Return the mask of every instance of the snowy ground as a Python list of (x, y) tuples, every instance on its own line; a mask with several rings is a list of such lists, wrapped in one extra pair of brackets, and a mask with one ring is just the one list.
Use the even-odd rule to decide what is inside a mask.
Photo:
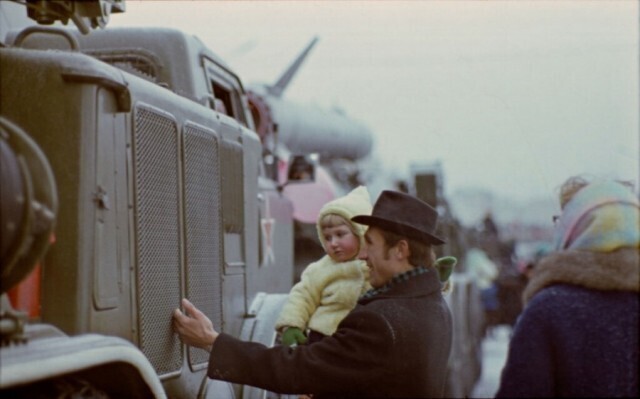
[(480, 379), (476, 385), (471, 396), (473, 398), (493, 398), (498, 388), (500, 378), (500, 374), (506, 359), (509, 337), (511, 332), (511, 328), (507, 326), (500, 326), (493, 329), (491, 333), (485, 339), (482, 344), (483, 356), (483, 364), (482, 373)]

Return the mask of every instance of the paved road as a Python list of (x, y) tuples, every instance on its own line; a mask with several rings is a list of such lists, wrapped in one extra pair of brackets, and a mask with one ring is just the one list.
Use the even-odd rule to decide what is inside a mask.
[(500, 374), (506, 359), (509, 337), (511, 332), (511, 328), (507, 326), (500, 326), (493, 329), (490, 335), (486, 337), (482, 344), (483, 356), (483, 364), (482, 373), (480, 379), (476, 385), (471, 396), (473, 398), (493, 398), (498, 388), (500, 378)]

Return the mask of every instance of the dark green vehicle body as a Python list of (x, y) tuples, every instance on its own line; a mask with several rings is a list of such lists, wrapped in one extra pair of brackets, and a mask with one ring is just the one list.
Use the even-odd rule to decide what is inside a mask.
[[(170, 29), (110, 29), (83, 36), (71, 30), (34, 27), (26, 33), (8, 35), (8, 46), (0, 49), (0, 117), (33, 139), (47, 157), (57, 184), (59, 204), (54, 241), (42, 262), (40, 328), (27, 329), (29, 343), (2, 349), (3, 364), (26, 372), (22, 377), (0, 379), (0, 389), (27, 389), (48, 379), (77, 375), (113, 397), (261, 397), (263, 392), (206, 379), (207, 352), (184, 346), (171, 328), (171, 314), (185, 296), (208, 315), (219, 329), (238, 337), (270, 344), (274, 338), (273, 323), (283, 299), (293, 284), (293, 236), (292, 203), (281, 195), (276, 182), (264, 174), (262, 146), (255, 132), (241, 80), (195, 37)], [(56, 357), (71, 353), (85, 365), (70, 367), (55, 362)], [(90, 351), (100, 347), (112, 353), (101, 357)], [(40, 357), (24, 354), (38, 344)], [(223, 103), (226, 113), (215, 111)], [(127, 353), (118, 359), (119, 350)]]
[[(56, 397), (90, 391), (89, 397), (134, 398), (271, 398), (277, 395), (247, 386), (237, 386), (206, 378), (207, 352), (183, 346), (171, 327), (171, 314), (185, 296), (209, 316), (218, 329), (245, 340), (272, 344), (275, 339), (274, 322), (296, 276), (294, 269), (294, 238), (317, 237), (313, 226), (294, 237), (294, 205), (283, 190), (276, 150), (262, 143), (253, 121), (284, 141), (286, 132), (303, 144), (323, 148), (318, 129), (332, 128), (330, 113), (314, 114), (272, 95), (262, 108), (248, 101), (240, 78), (196, 37), (172, 29), (97, 29), (84, 34), (69, 28), (43, 28), (25, 16), (24, 6), (0, 0), (0, 161), (4, 162), (7, 148), (15, 152), (11, 158), (29, 165), (11, 177), (26, 182), (23, 192), (5, 209), (5, 194), (12, 186), (5, 184), (5, 170), (0, 169), (0, 261), (0, 397)], [(416, 195), (443, 208), (441, 234), (449, 242), (439, 255), (454, 255), (460, 260), (451, 278), (455, 288), (446, 298), (454, 316), (454, 334), (446, 396), (468, 397), (482, 370), (479, 326), (483, 323), (477, 289), (463, 262), (465, 249), (458, 226), (435, 186), (443, 179), (431, 170), (414, 170)], [(24, 326), (5, 304), (6, 290), (24, 278), (44, 251), (40, 266), (39, 316)], [(92, 15), (95, 6), (123, 6), (124, 0), (45, 1), (26, 0), (29, 6), (64, 7), (76, 15)], [(366, 136), (353, 134), (352, 124), (342, 123), (340, 134), (323, 149), (348, 153), (361, 149)], [(5, 260), (6, 221), (18, 223), (22, 246), (15, 251), (24, 270)], [(327, 126), (313, 122), (304, 138), (297, 129), (285, 130), (286, 122), (317, 120), (320, 114)], [(302, 247), (297, 254), (305, 265), (318, 248), (314, 240), (314, 248)], [(276, 120), (259, 112), (266, 110), (285, 119)], [(54, 231), (55, 242), (45, 246), (49, 231)], [(20, 217), (9, 214), (14, 210), (25, 211)], [(94, 15), (92, 25), (103, 20)]]

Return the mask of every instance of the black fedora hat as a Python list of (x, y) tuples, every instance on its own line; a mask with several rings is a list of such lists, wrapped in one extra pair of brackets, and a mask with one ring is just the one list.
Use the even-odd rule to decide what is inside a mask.
[(435, 235), (438, 215), (437, 211), (427, 203), (413, 196), (397, 191), (384, 190), (380, 195), (375, 204), (371, 215), (358, 215), (351, 218), (352, 221), (361, 224), (378, 227), (385, 230), (390, 231), (415, 240), (435, 245), (439, 245), (446, 242)]

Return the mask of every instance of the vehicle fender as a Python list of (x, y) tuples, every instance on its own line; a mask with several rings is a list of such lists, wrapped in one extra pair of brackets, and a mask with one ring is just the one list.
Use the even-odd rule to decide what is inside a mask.
[[(276, 339), (275, 323), (289, 294), (276, 294), (258, 293), (251, 305), (248, 314), (241, 331), (240, 339), (244, 341), (248, 341), (261, 343), (267, 346), (273, 346)], [(266, 397), (266, 392), (262, 389), (249, 386), (244, 386), (242, 392), (242, 399), (262, 399)]]
[(202, 384), (201, 389), (198, 395), (198, 399), (236, 399), (233, 386), (232, 384), (225, 381), (210, 379), (206, 376), (205, 377)]
[[(53, 329), (35, 327), (28, 342), (0, 349), (0, 362), (2, 369), (0, 376), (0, 390), (76, 374), (82, 372), (85, 380), (100, 385), (100, 375), (109, 375), (120, 380), (129, 382), (127, 387), (116, 387), (112, 389), (126, 389), (128, 394), (135, 390), (144, 395), (160, 398), (166, 397), (163, 387), (152, 366), (139, 349), (129, 342), (121, 338), (92, 334), (88, 334), (71, 337), (64, 335)], [(119, 394), (110, 390), (110, 394)]]

